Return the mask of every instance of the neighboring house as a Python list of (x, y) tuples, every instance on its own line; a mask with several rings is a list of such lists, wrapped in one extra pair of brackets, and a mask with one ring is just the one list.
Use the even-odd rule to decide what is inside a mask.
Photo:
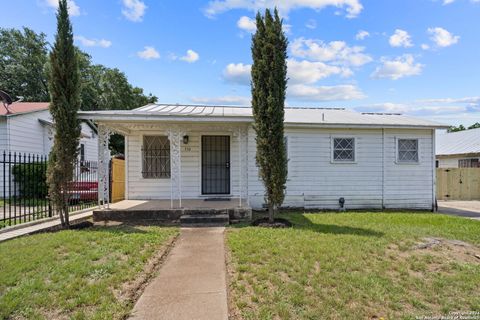
[[(359, 113), (342, 109), (300, 108), (285, 108), (285, 131), (288, 161), (288, 177), (284, 207), (300, 207), (330, 209), (339, 209), (339, 198), (344, 198), (346, 209), (367, 208), (400, 208), (433, 209), (435, 202), (435, 130), (447, 127), (434, 122), (392, 114)], [(80, 118), (93, 121), (98, 125), (100, 145), (103, 150), (110, 132), (116, 132), (125, 135), (126, 183), (126, 199), (170, 199), (178, 206), (179, 199), (242, 198), (255, 210), (264, 207), (264, 188), (255, 162), (256, 148), (255, 135), (251, 108), (236, 107), (151, 104), (134, 110), (80, 112)], [(106, 163), (108, 152), (101, 151), (100, 188), (100, 198), (109, 199), (101, 189), (108, 173), (102, 163)]]
[(462, 131), (447, 133), (438, 133), (436, 139), (436, 160), (437, 158), (436, 166), (440, 168), (479, 167), (480, 167), (480, 128), (472, 129)]
[[(53, 139), (54, 131), (51, 114), (48, 109), (49, 103), (25, 102), (15, 102), (8, 107), (10, 114), (0, 103), (0, 151), (32, 154), (39, 155), (48, 155), (53, 145)], [(86, 122), (82, 122), (82, 127), (80, 143), (80, 156), (81, 160), (90, 161), (98, 161), (98, 137), (94, 125)]]

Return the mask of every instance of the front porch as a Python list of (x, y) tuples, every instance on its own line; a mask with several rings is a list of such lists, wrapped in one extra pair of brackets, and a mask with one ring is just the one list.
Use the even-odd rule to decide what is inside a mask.
[(94, 210), (93, 215), (94, 222), (107, 221), (130, 222), (135, 221), (156, 221), (168, 223), (213, 223), (218, 222), (227, 224), (232, 220), (247, 220), (251, 218), (252, 210), (247, 204), (247, 201), (243, 200), (240, 206), (238, 199), (210, 199), (184, 199), (181, 207), (172, 208), (170, 200), (124, 200), (110, 205), (109, 209), (105, 209)]

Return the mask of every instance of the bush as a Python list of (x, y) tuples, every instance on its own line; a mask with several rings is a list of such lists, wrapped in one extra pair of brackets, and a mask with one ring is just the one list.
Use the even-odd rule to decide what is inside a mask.
[(18, 164), (12, 167), (12, 171), (14, 178), (14, 180), (18, 188), (19, 193), (21, 198), (44, 198), (47, 196), (48, 192), (46, 180), (46, 173), (47, 165), (44, 161), (43, 163), (32, 163)]

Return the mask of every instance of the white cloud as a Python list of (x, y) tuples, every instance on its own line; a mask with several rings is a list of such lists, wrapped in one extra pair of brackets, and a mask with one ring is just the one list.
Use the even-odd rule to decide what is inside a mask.
[[(447, 5), (455, 2), (457, 0), (443, 0), (443, 5)], [(480, 3), (480, 0), (470, 0), (471, 3)]]
[[(80, 9), (80, 8), (76, 3), (74, 0), (68, 0), (67, 3), (69, 15), (74, 16), (78, 16), (81, 14)], [(59, 1), (57, 0), (45, 0), (45, 4), (50, 7), (57, 9), (59, 5)]]
[(431, 47), (427, 44), (421, 44), (422, 51), (423, 50), (429, 50), (430, 48)]
[(154, 47), (150, 46), (145, 46), (143, 51), (141, 51), (137, 52), (137, 56), (143, 59), (148, 60), (161, 58), (159, 53)]
[(251, 99), (247, 97), (239, 96), (222, 96), (218, 97), (193, 97), (189, 99), (194, 103), (203, 104), (225, 105), (244, 105), (242, 106), (250, 105), (251, 101)]
[(293, 56), (310, 59), (311, 60), (325, 62), (330, 62), (334, 64), (357, 67), (363, 65), (372, 61), (372, 58), (368, 55), (364, 53), (364, 47), (358, 46), (349, 47), (344, 41), (334, 41), (326, 43), (321, 40), (298, 38), (293, 41), (291, 47), (291, 51)]
[(317, 24), (316, 20), (312, 19), (310, 19), (306, 22), (305, 27), (306, 27), (310, 29), (315, 29), (317, 28)]
[(237, 27), (245, 31), (250, 32), (252, 33), (256, 31), (256, 25), (255, 20), (250, 18), (246, 16), (242, 16), (237, 22)]
[(455, 103), (463, 103), (473, 105), (480, 105), (480, 99), (479, 95), (474, 97), (453, 98), (445, 98), (429, 99), (419, 100), (419, 102), (428, 104), (435, 103), (433, 104), (442, 103), (448, 104)]
[(389, 40), (389, 44), (393, 47), (412, 47), (413, 45), (411, 39), (411, 37), (406, 30), (396, 29), (393, 35), (390, 36)]
[(135, 22), (139, 22), (143, 20), (143, 17), (147, 8), (147, 7), (143, 1), (139, 0), (122, 0), (123, 4), (122, 13), (128, 20)]
[(347, 68), (340, 68), (342, 67), (328, 65), (322, 62), (311, 62), (306, 60), (300, 61), (293, 59), (288, 59), (287, 64), (288, 76), (292, 84), (302, 83), (306, 83), (311, 84), (328, 77), (334, 75), (340, 75), (344, 77), (348, 77), (353, 74), (351, 70)]
[(251, 65), (247, 64), (240, 63), (234, 64), (236, 63), (229, 63), (223, 72), (223, 78), (227, 81), (233, 83), (245, 85), (249, 85), (251, 77)]
[(83, 36), (76, 36), (75, 39), (79, 41), (83, 46), (90, 47), (98, 47), (107, 48), (111, 46), (112, 44), (112, 42), (108, 40), (102, 39), (90, 39)]
[(363, 7), (359, 0), (211, 0), (204, 11), (207, 16), (211, 17), (224, 12), (235, 9), (246, 9), (255, 12), (269, 8), (277, 7), (282, 15), (287, 15), (291, 10), (304, 8), (308, 8), (316, 10), (320, 10), (326, 7), (331, 6), (338, 8), (345, 9), (347, 18), (353, 18), (359, 15), (363, 8)]
[(430, 28), (426, 31), (431, 35), (430, 39), (439, 47), (447, 47), (457, 43), (458, 42), (460, 38), (459, 36), (455, 36), (451, 33), (445, 29), (440, 27), (436, 27), (434, 28)]
[[(333, 75), (339, 75), (342, 77), (350, 77), (354, 73), (348, 68), (329, 65), (322, 62), (313, 62), (305, 60), (299, 61), (295, 59), (287, 59), (287, 66), (289, 82), (293, 84), (297, 84), (301, 83), (306, 84), (311, 84)], [(249, 85), (251, 80), (251, 65), (240, 63), (237, 64), (233, 63), (229, 63), (223, 72), (223, 77), (226, 81), (237, 84), (245, 85)]]
[(362, 99), (366, 97), (364, 93), (357, 87), (353, 85), (324, 86), (313, 86), (301, 84), (297, 84), (288, 87), (287, 95), (292, 98), (307, 101), (329, 101), (352, 100)]
[(189, 63), (193, 63), (199, 60), (199, 54), (193, 50), (189, 49), (185, 55), (181, 57), (180, 56), (180, 61), (181, 60), (185, 61)]
[(377, 79), (384, 78), (395, 80), (399, 79), (403, 77), (412, 76), (421, 74), (422, 68), (423, 70), (423, 65), (419, 63), (415, 63), (414, 57), (409, 54), (405, 54), (405, 55), (389, 60), (385, 58), (382, 58), (382, 65), (376, 68), (376, 70), (372, 73), (372, 77)]
[(355, 38), (357, 40), (364, 40), (365, 38), (370, 36), (370, 33), (364, 30), (359, 30), (356, 35)]
[(414, 116), (429, 116), (455, 114), (459, 113), (470, 112), (465, 106), (461, 106), (457, 105), (456, 106), (436, 105), (424, 105), (416, 103), (407, 103), (409, 104), (385, 102), (387, 103), (382, 103), (364, 106), (355, 107), (355, 111), (364, 112), (396, 113), (409, 115)]

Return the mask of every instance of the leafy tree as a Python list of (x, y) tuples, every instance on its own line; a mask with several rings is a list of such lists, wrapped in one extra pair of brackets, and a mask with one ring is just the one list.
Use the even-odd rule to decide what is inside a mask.
[(50, 57), (50, 69), (49, 88), (51, 100), (50, 109), (55, 125), (54, 143), (49, 160), (47, 179), (49, 186), (49, 195), (54, 205), (60, 213), (61, 222), (63, 227), (69, 227), (69, 217), (68, 196), (69, 185), (73, 176), (75, 162), (78, 152), (78, 144), (81, 130), (77, 115), (81, 102), (81, 85), (78, 65), (77, 52), (73, 42), (73, 33), (67, 9), (67, 0), (60, 0), (57, 15), (57, 32), (54, 45)]
[(450, 126), (447, 130), (447, 132), (456, 132), (466, 130), (466, 128), (462, 125), (457, 126), (459, 127), (455, 126)]
[(282, 29), (282, 21), (279, 16), (276, 8), (274, 12), (274, 17), (267, 8), (264, 18), (258, 11), (256, 18), (257, 31), (252, 38), (252, 53), (253, 63), (251, 72), (252, 78), (251, 86), (254, 121), (254, 127), (256, 134), (256, 142), (257, 148), (256, 161), (259, 168), (259, 174), (263, 181), (266, 191), (265, 198), (268, 208), (270, 222), (274, 222), (274, 216), (279, 206), (283, 203), (287, 171), (286, 147), (284, 141), (284, 106), (287, 83), (287, 49), (288, 41)]
[(475, 123), (471, 125), (466, 128), (465, 127), (465, 126), (461, 124), (457, 127), (458, 126), (450, 126), (447, 130), (447, 132), (455, 132), (467, 130), (473, 129), (480, 128), (480, 123), (478, 122)]
[(9, 93), (12, 97), (23, 96), (25, 101), (43, 102), (49, 101), (48, 86), (46, 76), (44, 69), (48, 59), (47, 52), (48, 54), (46, 36), (43, 32), (39, 34), (28, 28), (23, 28), (23, 30), (0, 28), (0, 89), (4, 90)]
[(472, 125), (467, 128), (469, 129), (473, 129), (480, 128), (480, 123), (478, 122), (477, 122)]

